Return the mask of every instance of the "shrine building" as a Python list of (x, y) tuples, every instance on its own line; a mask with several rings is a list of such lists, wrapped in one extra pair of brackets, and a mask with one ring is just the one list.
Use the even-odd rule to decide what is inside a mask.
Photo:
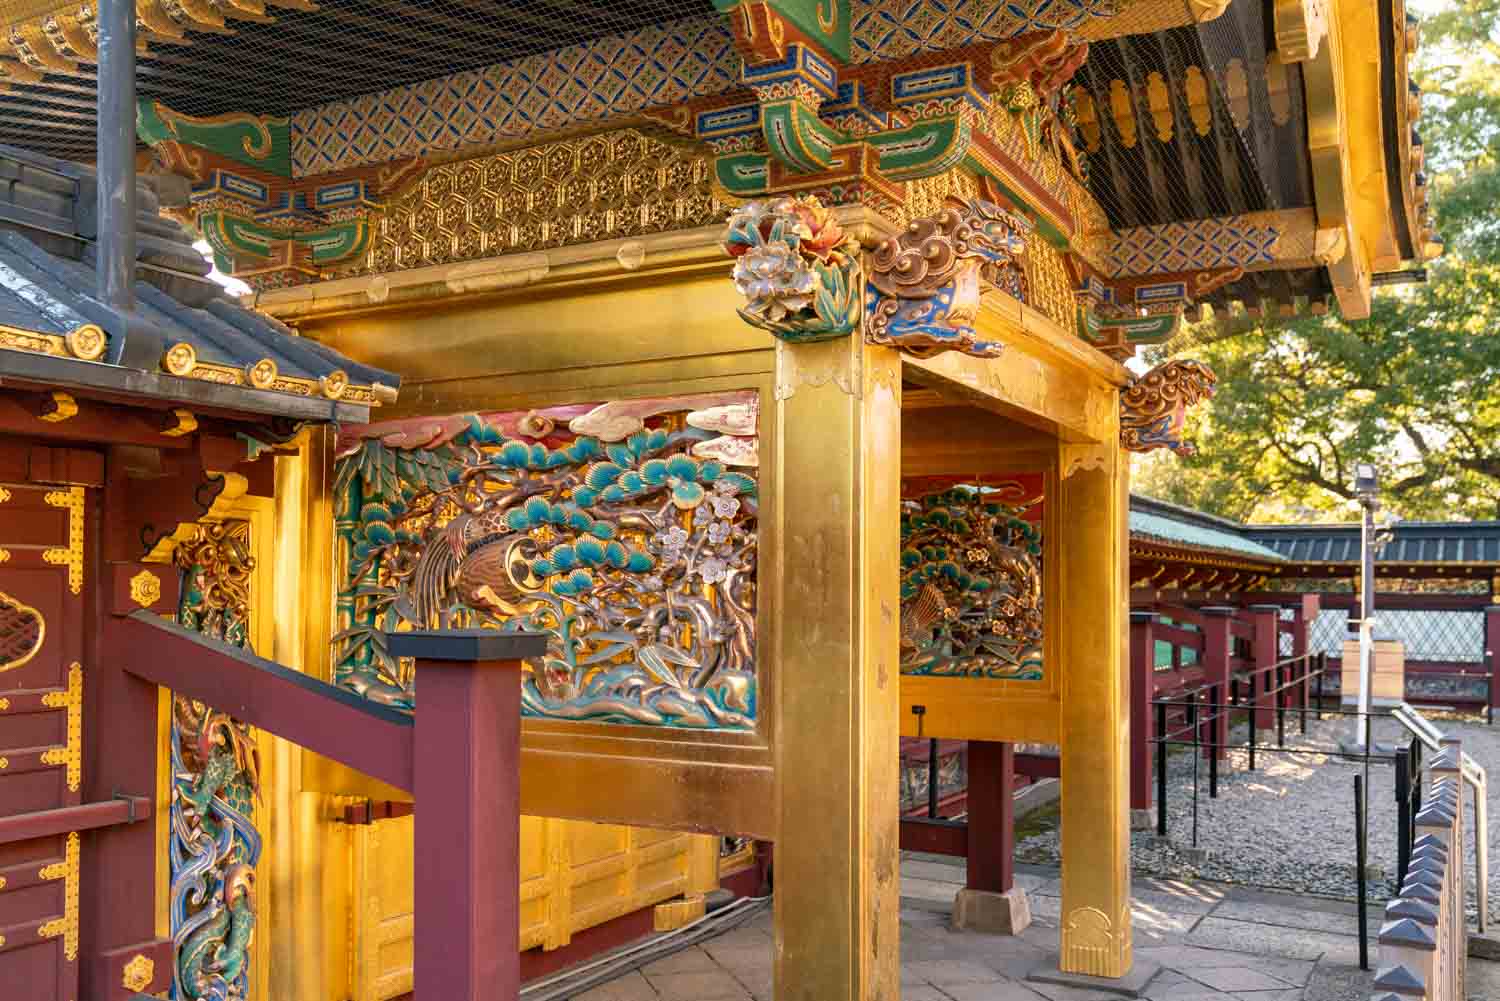
[[(1417, 280), (1440, 247), (1427, 211), (1418, 94), (1406, 69), (1421, 31), (1401, 0), (622, 0), (606, 3), (350, 0), (23, 0), (0, 7), (0, 983), (28, 983), (27, 1001), (121, 1001), (142, 994), (197, 1001), (513, 1000), (519, 983), (644, 933), (700, 918), (719, 891), (775, 894), (775, 997), (803, 1001), (897, 1000), (903, 738), (1055, 747), (1062, 811), (1062, 899), (1054, 971), (1119, 983), (1133, 972), (1130, 885), (1132, 587), (1170, 564), (1182, 588), (1231, 589), (1248, 603), (1302, 556), (1130, 533), (1131, 455), (1191, 449), (1191, 407), (1213, 393), (1215, 373), (1190, 358), (1132, 370), (1125, 362), (1211, 312), (1368, 314), (1376, 286)], [(1014, 917), (1014, 897), (1000, 883), (968, 887), (954, 906), (960, 926), (993, 929)]]

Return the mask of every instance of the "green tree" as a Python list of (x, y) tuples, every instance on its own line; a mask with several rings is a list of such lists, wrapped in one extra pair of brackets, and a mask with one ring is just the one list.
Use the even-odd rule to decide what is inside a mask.
[(1199, 409), (1192, 432), (1200, 453), (1186, 461), (1160, 452), (1143, 458), (1135, 467), (1138, 490), (1235, 518), (1265, 520), (1347, 517), (1353, 514), (1352, 480), (1355, 463), (1372, 462), (1380, 469), (1386, 507), (1401, 518), (1500, 518), (1500, 210), (1500, 0), (1447, 0), (1422, 23), (1423, 44), (1412, 71), (1425, 93), (1421, 122), (1432, 206), (1447, 252), (1428, 266), (1428, 282), (1378, 292), (1369, 319), (1346, 322), (1336, 315), (1254, 320), (1243, 314), (1192, 324), (1172, 343), (1147, 355), (1150, 363), (1178, 354), (1206, 361), (1220, 376), (1217, 397)]

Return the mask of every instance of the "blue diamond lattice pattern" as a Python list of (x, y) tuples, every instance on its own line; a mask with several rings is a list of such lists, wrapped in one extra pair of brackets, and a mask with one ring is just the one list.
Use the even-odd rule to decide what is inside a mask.
[(734, 48), (727, 19), (721, 16), (684, 19), (348, 100), (330, 103), (295, 114), (291, 122), (293, 173), (301, 176), (466, 146), (496, 144), (585, 123), (605, 121), (650, 108), (723, 92), (739, 85), (741, 61)]

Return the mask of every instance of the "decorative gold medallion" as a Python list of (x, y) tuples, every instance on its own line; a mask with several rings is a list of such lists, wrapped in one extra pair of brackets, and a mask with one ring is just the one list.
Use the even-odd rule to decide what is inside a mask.
[(167, 350), (163, 357), (162, 365), (169, 373), (179, 376), (188, 376), (197, 365), (196, 352), (192, 345), (186, 342), (179, 342)]
[(3, 563), (10, 559), (11, 553), (5, 549), (0, 549), (0, 563)]
[(275, 362), (269, 358), (264, 358), (246, 368), (246, 379), (251, 386), (258, 389), (270, 389), (274, 385), (278, 372)]
[(319, 385), (322, 392), (328, 399), (337, 400), (342, 397), (349, 384), (348, 374), (341, 370), (335, 370), (319, 378)]
[(143, 570), (130, 579), (130, 598), (143, 608), (147, 608), (159, 601), (162, 595), (161, 580), (155, 574), (148, 570)]
[(126, 990), (138, 992), (144, 991), (150, 984), (154, 975), (154, 962), (142, 954), (137, 954), (123, 967), (122, 985)]
[(83, 360), (94, 361), (104, 355), (107, 339), (103, 330), (95, 324), (85, 324), (69, 332), (65, 337), (65, 342), (69, 350), (74, 356)]
[(4, 503), (11, 499), (12, 495), (7, 489), (0, 485), (0, 503)]

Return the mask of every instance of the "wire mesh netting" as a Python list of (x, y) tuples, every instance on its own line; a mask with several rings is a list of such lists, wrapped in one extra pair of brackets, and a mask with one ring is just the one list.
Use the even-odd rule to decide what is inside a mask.
[[(239, 112), (286, 117), (297, 110), (539, 54), (688, 19), (722, 20), (708, 0), (510, 0), (503, 4), (472, 0), (289, 0), (268, 0), (264, 16), (229, 6), (221, 28), (190, 19), (162, 21), (143, 4), (137, 72), (138, 96), (163, 102), (176, 111), (199, 116)], [(7, 20), (53, 12), (40, 26), (49, 38), (34, 38), (42, 80), (16, 84), (0, 96), (0, 142), (80, 161), (93, 161), (95, 124), (94, 5), (51, 2), (0, 6)], [(643, 58), (637, 72), (647, 75), (660, 71)], [(558, 67), (538, 64), (535, 83)], [(48, 40), (55, 34), (64, 48), (60, 51)], [(0, 46), (0, 55), (16, 58), (10, 49)]]

